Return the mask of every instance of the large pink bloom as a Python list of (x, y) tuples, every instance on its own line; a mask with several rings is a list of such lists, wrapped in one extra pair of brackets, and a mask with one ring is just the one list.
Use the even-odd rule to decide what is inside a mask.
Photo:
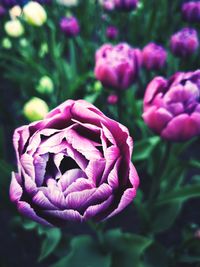
[(10, 189), (10, 198), (16, 204), (19, 211), (26, 216), (40, 223), (47, 225), (62, 225), (68, 221), (85, 221), (90, 219), (99, 220), (103, 220), (117, 214), (129, 204), (130, 204), (135, 196), (139, 181), (137, 173), (131, 161), (131, 157), (133, 145), (132, 139), (129, 135), (127, 128), (115, 121), (110, 119), (94, 106), (82, 100), (75, 101), (68, 100), (50, 112), (45, 119), (16, 129), (13, 140), (18, 162), (18, 173), (13, 173)]
[(152, 80), (148, 86), (144, 98), (144, 108), (143, 119), (150, 128), (162, 137), (169, 140), (178, 141), (182, 141), (187, 140), (197, 135), (200, 135), (200, 70), (196, 70), (198, 71), (185, 73), (181, 72), (177, 73), (168, 80), (161, 77), (157, 77)]
[(95, 57), (96, 61), (95, 68), (95, 75), (97, 79), (101, 81), (104, 86), (111, 87), (117, 89), (127, 89), (134, 82), (137, 77), (140, 67), (142, 58), (140, 50), (131, 48), (127, 43), (121, 43), (113, 47), (111, 44), (105, 44), (98, 49)]

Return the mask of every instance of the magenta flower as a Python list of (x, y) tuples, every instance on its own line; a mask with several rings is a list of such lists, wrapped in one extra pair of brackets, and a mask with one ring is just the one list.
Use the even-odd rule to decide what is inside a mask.
[(18, 172), (13, 174), (10, 189), (10, 199), (14, 202), (21, 213), (33, 220), (46, 225), (53, 225), (60, 226), (66, 223), (66, 221), (76, 221), (81, 222), (91, 219), (98, 220), (104, 220), (118, 213), (131, 203), (135, 196), (139, 181), (137, 173), (131, 161), (133, 142), (126, 127), (115, 121), (110, 119), (94, 106), (82, 100), (75, 101), (68, 100), (50, 112), (44, 120), (35, 122), (17, 129), (15, 131), (13, 140), (18, 162)]
[(67, 37), (73, 37), (79, 34), (80, 29), (79, 24), (76, 18), (72, 16), (73, 17), (63, 17), (60, 22), (60, 27), (63, 32), (64, 32)]
[(112, 11), (115, 7), (114, 1), (116, 0), (99, 0), (100, 3), (104, 9), (108, 11)]
[(139, 0), (114, 0), (115, 6), (118, 9), (126, 11), (130, 11), (135, 9), (137, 7)]
[(143, 65), (149, 70), (156, 70), (160, 69), (165, 65), (167, 56), (166, 50), (161, 46), (154, 43), (149, 43), (149, 44), (145, 46), (142, 52)]
[(165, 139), (175, 141), (182, 141), (187, 140), (197, 135), (200, 135), (200, 70), (193, 72), (179, 72), (173, 75), (168, 81), (161, 77), (157, 77), (152, 80), (148, 86), (144, 98), (144, 109), (143, 118), (146, 124), (155, 132)]
[(112, 40), (116, 39), (119, 33), (117, 28), (113, 26), (109, 26), (108, 28), (107, 26), (106, 33), (107, 38)]
[(113, 105), (117, 104), (118, 100), (118, 96), (114, 94), (110, 94), (107, 99), (108, 104)]
[(108, 87), (112, 87), (116, 89), (127, 89), (135, 80), (137, 78), (140, 67), (141, 62), (141, 58), (140, 50), (131, 48), (128, 44), (123, 43), (113, 46), (110, 44), (105, 44), (97, 50), (95, 58), (96, 59), (95, 70), (95, 75), (97, 79), (101, 81), (103, 85)]
[(189, 22), (200, 22), (200, 1), (194, 2), (196, 1), (193, 1), (185, 3), (182, 5), (182, 14), (184, 19)]
[(182, 30), (176, 33), (171, 37), (170, 44), (171, 49), (175, 56), (182, 57), (188, 56), (194, 53), (198, 47), (199, 46), (199, 42), (197, 33), (195, 29), (189, 28), (183, 28)]

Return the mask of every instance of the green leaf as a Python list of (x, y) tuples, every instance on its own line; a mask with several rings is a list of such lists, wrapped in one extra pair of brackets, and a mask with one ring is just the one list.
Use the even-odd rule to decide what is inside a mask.
[(84, 97), (84, 101), (85, 100), (93, 104), (96, 100), (100, 94), (101, 93), (97, 92), (92, 94), (91, 94)]
[(189, 165), (192, 167), (200, 169), (200, 162), (196, 160), (192, 159), (189, 161)]
[(169, 257), (167, 253), (166, 248), (162, 246), (162, 245), (157, 242), (155, 242), (150, 246), (149, 246), (145, 253), (144, 260), (145, 258), (145, 267), (168, 267), (169, 265)]
[(73, 238), (71, 242), (71, 249), (68, 255), (56, 263), (51, 266), (52, 267), (110, 267), (111, 265), (111, 256), (102, 250), (101, 248), (96, 241), (95, 241), (89, 236), (84, 235), (86, 236), (81, 236)]
[(200, 197), (200, 185), (189, 185), (191, 186), (187, 186), (180, 188), (165, 195), (162, 195), (156, 204), (158, 205), (163, 204), (174, 202), (182, 202), (187, 200), (191, 198), (198, 197)]
[(138, 235), (126, 233), (122, 233), (120, 229), (116, 229), (110, 231), (106, 233), (105, 238), (105, 245), (106, 243), (108, 249), (112, 252), (112, 267), (133, 267), (133, 263), (134, 263), (134, 267), (142, 267), (142, 263), (141, 261), (143, 254), (146, 249), (152, 242), (152, 240), (148, 238)]
[(55, 249), (60, 241), (61, 237), (61, 233), (60, 229), (56, 228), (52, 228), (54, 229), (48, 229), (45, 234), (46, 234), (46, 236), (42, 244), (40, 255), (38, 261), (41, 261), (48, 257)]
[(28, 230), (28, 231), (36, 229), (38, 227), (38, 223), (35, 222), (30, 220), (24, 220), (22, 223), (24, 229)]
[(151, 222), (152, 222), (151, 227), (151, 231), (155, 233), (163, 232), (164, 231), (170, 228), (171, 226), (175, 221), (181, 210), (182, 205), (178, 202), (179, 203), (167, 204), (169, 205), (163, 204), (164, 205), (155, 206), (152, 213), (152, 217)]
[(154, 136), (141, 141), (136, 142), (134, 147), (133, 160), (134, 161), (141, 161), (147, 159), (150, 155), (154, 149), (160, 141), (160, 138), (156, 136)]
[(194, 264), (195, 263), (200, 263), (200, 256), (192, 256), (188, 255), (184, 255), (180, 257), (179, 261), (181, 262), (193, 264), (192, 263)]

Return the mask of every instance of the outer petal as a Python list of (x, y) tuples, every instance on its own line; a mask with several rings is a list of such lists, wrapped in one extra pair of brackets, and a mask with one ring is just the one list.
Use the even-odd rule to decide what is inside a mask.
[(19, 212), (24, 215), (30, 219), (35, 221), (41, 224), (48, 226), (52, 226), (52, 224), (51, 224), (45, 220), (45, 219), (38, 216), (31, 206), (27, 203), (23, 201), (19, 201), (17, 205), (18, 207)]
[(191, 138), (199, 133), (199, 127), (195, 121), (187, 114), (182, 114), (176, 117), (168, 123), (167, 127), (162, 131), (162, 137), (171, 140), (176, 141), (186, 140)]
[(22, 187), (19, 182), (18, 179), (19, 181), (19, 176), (18, 174), (13, 172), (12, 174), (12, 178), (10, 186), (10, 198), (12, 202), (18, 202), (20, 199), (23, 193)]
[(162, 107), (158, 109), (154, 106), (152, 106), (152, 107), (146, 110), (147, 111), (142, 114), (144, 120), (150, 128), (154, 130), (155, 132), (160, 133), (167, 124), (173, 117), (172, 114)]

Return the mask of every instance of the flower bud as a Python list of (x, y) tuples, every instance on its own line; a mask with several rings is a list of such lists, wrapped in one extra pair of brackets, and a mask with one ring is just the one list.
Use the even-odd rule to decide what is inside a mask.
[(96, 78), (106, 87), (111, 87), (115, 89), (126, 89), (134, 82), (137, 77), (139, 71), (140, 63), (139, 54), (137, 50), (132, 48), (127, 44), (121, 42), (119, 45), (113, 46), (109, 44), (105, 44), (97, 50), (95, 57), (96, 59), (95, 70), (94, 70)]
[(12, 44), (9, 38), (4, 38), (2, 41), (2, 47), (9, 50), (10, 49), (12, 48)]
[(137, 6), (139, 1), (137, 0), (114, 0), (115, 7), (118, 9), (125, 11), (129, 11), (134, 10)]
[(23, 35), (24, 31), (24, 27), (23, 26), (19, 20), (15, 19), (16, 20), (12, 20), (5, 23), (4, 28), (7, 34), (12, 37), (21, 37), (19, 36)]
[(48, 55), (49, 50), (48, 45), (47, 43), (42, 43), (41, 45), (38, 54), (39, 52), (39, 57), (43, 58), (47, 53)]
[(197, 32), (195, 29), (189, 28), (183, 28), (182, 30), (172, 35), (170, 42), (170, 46), (173, 53), (175, 55), (179, 57), (185, 57), (190, 55), (194, 53), (197, 49), (199, 45), (199, 42)]
[(4, 16), (6, 14), (6, 10), (1, 4), (0, 6), (0, 18)]
[(36, 88), (37, 91), (42, 94), (50, 94), (52, 93), (54, 89), (54, 85), (53, 82), (50, 77), (46, 76), (43, 76), (39, 81), (39, 83), (37, 87)]
[(33, 97), (24, 105), (23, 112), (25, 117), (30, 121), (34, 121), (43, 119), (47, 114), (49, 109), (48, 108), (46, 102), (41, 99), (37, 97)]
[(10, 9), (9, 12), (11, 19), (17, 19), (18, 16), (19, 18), (22, 13), (22, 10), (20, 6), (18, 5), (16, 5)]
[(107, 38), (113, 40), (117, 38), (118, 34), (119, 33), (117, 28), (113, 26), (109, 26), (108, 28), (107, 26), (106, 33)]
[(114, 94), (112, 94), (108, 96), (107, 100), (108, 104), (113, 105), (117, 104), (118, 100), (118, 96)]
[(143, 64), (148, 70), (156, 70), (160, 69), (165, 65), (166, 61), (167, 54), (164, 48), (154, 43), (149, 43), (149, 44), (145, 46), (142, 52), (142, 56)]
[(94, 84), (94, 91), (97, 92), (101, 91), (102, 89), (102, 84), (98, 81), (97, 80)]
[(29, 44), (27, 39), (26, 38), (22, 38), (22, 40), (21, 38), (19, 42), (21, 46), (25, 48), (26, 46), (27, 48)]
[(64, 32), (67, 37), (71, 37), (75, 36), (79, 34), (80, 29), (78, 21), (75, 17), (71, 16), (72, 17), (63, 17), (60, 22), (60, 27), (63, 32)]
[(193, 1), (185, 3), (182, 5), (182, 14), (184, 19), (189, 22), (200, 22), (200, 1), (194, 2), (196, 1)]
[(39, 3), (32, 1), (31, 1), (25, 5), (23, 9), (23, 13), (25, 18), (27, 22), (28, 23), (34, 26), (41, 26), (45, 23), (47, 19), (47, 15), (45, 10)]

